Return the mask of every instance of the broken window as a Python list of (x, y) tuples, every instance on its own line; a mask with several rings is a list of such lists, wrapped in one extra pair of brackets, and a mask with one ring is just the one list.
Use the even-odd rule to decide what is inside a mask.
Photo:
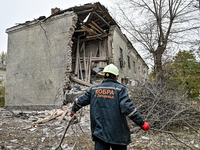
[(138, 75), (140, 75), (140, 67), (138, 67)]
[(130, 57), (128, 56), (127, 55), (128, 63), (128, 68), (131, 69), (130, 61)]
[(120, 66), (121, 68), (125, 66), (125, 62), (123, 58), (123, 51), (120, 47), (120, 59), (119, 57)]
[(133, 61), (133, 67), (135, 74), (136, 72), (136, 68), (135, 61)]

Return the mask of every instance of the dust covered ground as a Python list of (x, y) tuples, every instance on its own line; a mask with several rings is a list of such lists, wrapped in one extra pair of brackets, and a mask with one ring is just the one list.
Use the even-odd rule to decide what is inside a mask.
[[(10, 111), (4, 109), (0, 109), (0, 149), (5, 150), (17, 150), (15, 149), (24, 150), (55, 150), (59, 144), (63, 135), (65, 129), (70, 119), (69, 112), (59, 125), (55, 125), (55, 119), (50, 121), (45, 124), (38, 126), (30, 127), (32, 123), (40, 119), (39, 116), (46, 113), (45, 111), (41, 112), (31, 111), (23, 111), (25, 112), (17, 111), (12, 111), (15, 113), (15, 117)], [(145, 132), (141, 130), (136, 130), (132, 131), (131, 138), (133, 142), (128, 145), (128, 150), (139, 150), (143, 149), (147, 150), (158, 150), (162, 149), (171, 150), (177, 150), (200, 149), (200, 129), (197, 129), (197, 131), (192, 130), (187, 127), (183, 127), (180, 131), (175, 134), (156, 132), (152, 130)], [(69, 128), (62, 143), (62, 148), (66, 150), (72, 150), (70, 149), (81, 150), (90, 150), (94, 149), (94, 143), (91, 139), (90, 129), (89, 108), (90, 107), (86, 107), (82, 112), (82, 114), (77, 117), (80, 122), (72, 125)], [(132, 125), (130, 130), (135, 129)]]

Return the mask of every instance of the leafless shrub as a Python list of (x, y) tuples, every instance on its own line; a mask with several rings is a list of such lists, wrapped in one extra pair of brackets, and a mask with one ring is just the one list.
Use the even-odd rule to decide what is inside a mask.
[(192, 102), (186, 100), (186, 92), (181, 90), (180, 88), (173, 86), (173, 87), (168, 84), (164, 83), (160, 84), (153, 82), (149, 82), (142, 85), (140, 85), (133, 87), (128, 87), (131, 97), (132, 100), (137, 109), (141, 112), (143, 116), (145, 121), (149, 122), (151, 127), (160, 130), (169, 130), (173, 125), (177, 125), (182, 126), (180, 125), (184, 124), (184, 126), (188, 126), (194, 130), (193, 125), (199, 125), (200, 123), (199, 115), (198, 115), (200, 111), (194, 107)]

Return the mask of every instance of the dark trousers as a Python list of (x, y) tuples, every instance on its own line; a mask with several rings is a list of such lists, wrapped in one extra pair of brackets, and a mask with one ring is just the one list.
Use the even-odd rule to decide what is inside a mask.
[(127, 145), (120, 145), (110, 144), (103, 141), (97, 138), (95, 138), (95, 150), (110, 150), (110, 146), (112, 149), (113, 150), (127, 150)]

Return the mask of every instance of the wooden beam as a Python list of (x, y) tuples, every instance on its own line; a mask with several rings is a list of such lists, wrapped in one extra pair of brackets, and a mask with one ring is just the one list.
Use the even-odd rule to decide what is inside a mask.
[(79, 14), (80, 14), (88, 12), (90, 12), (94, 9), (93, 8), (91, 9), (82, 11), (76, 12), (74, 13)]
[(94, 86), (92, 84), (88, 83), (85, 82), (81, 80), (74, 77), (71, 77), (71, 81), (72, 80), (81, 84), (85, 85), (89, 87)]
[(96, 20), (93, 20), (94, 22), (98, 22), (102, 19), (99, 18), (94, 19)]
[(88, 68), (89, 64), (89, 57), (87, 57), (86, 60), (87, 60), (86, 64), (86, 68), (85, 72), (87, 76), (87, 79), (86, 77), (85, 82), (89, 81), (88, 80), (88, 74), (89, 70), (88, 72), (89, 68), (88, 70), (89, 66)]
[(102, 34), (104, 33), (98, 29), (93, 25), (90, 23), (89, 24), (90, 26), (98, 32)]
[(83, 41), (80, 51), (82, 51), (84, 47), (84, 43)]
[(93, 13), (96, 14), (105, 24), (106, 22), (106, 24), (109, 28), (110, 26), (111, 25), (107, 23), (108, 22), (103, 19), (105, 18), (103, 18), (96, 12)]
[(79, 18), (78, 19), (83, 25), (83, 21)]
[(104, 33), (107, 34), (101, 27), (99, 27), (93, 20), (92, 23), (93, 24), (100, 30)]
[(83, 80), (82, 67), (80, 59), (80, 56), (79, 58), (79, 63), (80, 67), (79, 65), (80, 70), (79, 68), (80, 72), (81, 78)]
[(99, 38), (103, 35), (101, 34), (98, 34), (94, 35), (88, 36), (85, 38)]
[[(83, 42), (91, 40), (100, 39), (97, 37), (90, 38), (92, 37), (89, 38), (81, 39), (80, 42)], [(104, 34), (101, 36), (99, 37), (102, 38), (107, 37), (108, 36)]]
[(91, 70), (92, 60), (91, 62), (92, 56), (92, 51), (90, 54), (89, 65), (89, 69), (88, 67), (89, 71), (88, 76), (88, 81), (86, 82), (90, 83)]
[(108, 59), (105, 55), (105, 57), (92, 57), (91, 61), (93, 62), (104, 61), (108, 61)]
[(80, 27), (82, 28), (82, 29), (86, 31), (91, 35), (93, 35), (97, 33), (93, 31), (95, 30), (92, 30), (86, 26), (84, 25)]
[[(85, 81), (87, 81), (87, 71), (86, 73), (87, 69), (86, 61), (85, 52), (85, 43), (84, 41), (82, 45), (83, 49), (83, 60), (85, 73)], [(81, 62), (81, 57), (80, 60)]]
[[(91, 60), (92, 62), (101, 62), (102, 61), (102, 62), (105, 62), (108, 61), (108, 59), (107, 56), (104, 56), (104, 57), (92, 57), (92, 59)], [(89, 61), (89, 58), (86, 57), (84, 58), (84, 57), (80, 57), (80, 62), (86, 62)], [(83, 67), (86, 68), (86, 70), (88, 69), (87, 67)], [(86, 66), (87, 66), (87, 63), (86, 63)], [(84, 60), (84, 59), (86, 59)], [(73, 62), (75, 62), (73, 61)]]
[[(98, 41), (99, 54), (100, 57), (104, 56), (101, 54), (103, 53), (102, 50), (103, 52), (101, 45), (101, 41)], [(101, 67), (102, 69), (103, 64), (101, 61), (99, 64), (100, 69)]]
[(102, 27), (106, 26), (106, 24), (103, 24), (99, 27), (103, 28)]
[(78, 65), (79, 51), (79, 47), (80, 37), (78, 36), (77, 48), (76, 55), (75, 69), (74, 75), (75, 73), (75, 75), (79, 74), (78, 71)]
[(81, 29), (83, 30), (80, 29), (78, 30), (73, 31), (76, 32), (84, 32), (86, 30)]

